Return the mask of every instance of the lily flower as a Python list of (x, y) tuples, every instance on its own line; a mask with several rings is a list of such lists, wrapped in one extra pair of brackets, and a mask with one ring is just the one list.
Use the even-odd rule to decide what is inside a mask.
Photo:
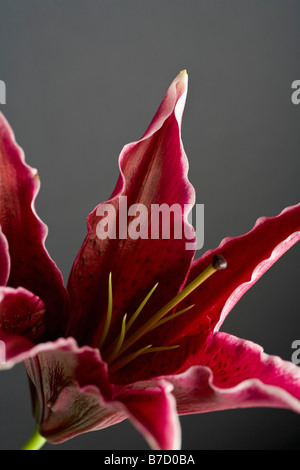
[[(180, 448), (181, 438), (179, 415), (245, 407), (281, 407), (300, 413), (300, 369), (292, 363), (264, 353), (261, 346), (219, 331), (226, 317), (237, 302), (281, 256), (300, 239), (300, 204), (287, 208), (276, 217), (260, 219), (249, 233), (235, 238), (225, 238), (217, 249), (209, 251), (195, 261), (195, 250), (186, 249), (186, 241), (195, 242), (195, 234), (188, 220), (188, 210), (195, 201), (194, 189), (188, 179), (188, 163), (181, 139), (181, 123), (187, 92), (187, 74), (184, 70), (173, 81), (147, 131), (139, 141), (126, 145), (119, 156), (120, 176), (110, 199), (94, 209), (87, 219), (88, 233), (76, 259), (66, 288), (59, 270), (45, 249), (47, 229), (35, 212), (34, 204), (40, 184), (37, 172), (25, 163), (24, 156), (5, 118), (0, 116), (0, 340), (6, 344), (6, 363), (1, 368), (9, 368), (18, 363), (23, 362), (30, 380), (37, 431), (24, 449), (37, 449), (46, 441), (57, 444), (85, 432), (99, 430), (128, 419), (144, 436), (151, 448), (169, 450)], [(134, 239), (123, 233), (115, 237), (99, 237), (99, 225), (105, 216), (109, 226), (113, 212), (118, 215), (115, 228), (117, 233), (121, 222), (121, 203), (124, 197), (138, 211), (131, 214), (131, 222), (142, 206), (150, 210), (152, 205), (180, 205), (181, 213), (174, 213), (171, 223), (170, 237), (158, 236), (150, 239), (141, 234)], [(173, 229), (180, 224), (184, 227), (184, 236), (175, 238)]]

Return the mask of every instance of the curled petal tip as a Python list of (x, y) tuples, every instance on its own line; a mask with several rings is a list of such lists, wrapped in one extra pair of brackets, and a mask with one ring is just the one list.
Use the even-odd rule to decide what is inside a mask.
[(178, 81), (178, 83), (183, 84), (187, 84), (188, 79), (188, 75), (186, 69), (183, 70), (182, 69), (176, 78)]
[(173, 84), (175, 84), (177, 92), (179, 95), (179, 96), (187, 90), (188, 82), (188, 75), (186, 69), (180, 71), (173, 81)]

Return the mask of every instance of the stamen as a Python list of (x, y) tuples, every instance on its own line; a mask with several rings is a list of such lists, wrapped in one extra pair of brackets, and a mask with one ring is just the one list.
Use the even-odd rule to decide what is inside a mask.
[(108, 291), (108, 306), (105, 324), (103, 330), (98, 346), (99, 350), (102, 347), (106, 339), (109, 329), (111, 323), (113, 306), (112, 284), (112, 275), (111, 272), (109, 276)]
[[(154, 292), (158, 285), (158, 282), (151, 290), (147, 295), (133, 315), (127, 324), (125, 329), (124, 336), (125, 338), (125, 336), (135, 321)], [(112, 344), (108, 349), (107, 353), (108, 357), (107, 362), (109, 363), (118, 355), (115, 352), (117, 341), (118, 340), (114, 340)], [(123, 343), (124, 339), (124, 337), (121, 345), (119, 349), (120, 349)], [(124, 317), (123, 320), (124, 322)]]
[(122, 324), (121, 331), (118, 341), (114, 349), (111, 354), (108, 358), (106, 362), (109, 364), (115, 359), (118, 354), (118, 353), (121, 348), (125, 337), (126, 331), (126, 324), (127, 314), (125, 314), (123, 318)]
[(162, 325), (171, 320), (183, 314), (191, 309), (196, 305), (194, 304), (184, 309), (174, 313), (174, 314), (167, 316), (169, 317), (164, 318), (154, 325), (149, 331), (151, 331)]
[(142, 353), (145, 354), (152, 353), (156, 352), (167, 351), (176, 349), (180, 347), (180, 345), (175, 345), (175, 346), (157, 347), (153, 347)]
[(138, 357), (145, 354), (152, 353), (176, 349), (181, 346), (179, 345), (163, 347), (152, 347), (152, 345), (149, 345), (145, 347), (134, 353), (128, 355), (118, 361), (111, 366), (109, 370), (113, 373), (119, 370), (124, 367)]
[[(152, 343), (116, 361), (116, 359), (120, 356), (144, 335), (190, 310), (195, 305), (191, 305), (179, 311), (167, 316), (166, 315), (177, 306), (198, 287), (217, 271), (227, 268), (227, 261), (220, 255), (216, 255), (213, 259), (212, 263), (198, 276), (178, 294), (163, 307), (142, 326), (133, 333), (130, 337), (125, 340), (126, 334), (132, 326), (135, 321), (158, 286), (158, 283), (156, 284), (142, 302), (126, 325), (127, 315), (126, 313), (123, 318), (120, 335), (111, 345), (108, 349), (107, 354), (109, 358), (105, 361), (110, 365), (109, 370), (113, 373), (119, 370), (138, 357), (144, 354), (166, 351), (178, 348), (180, 345), (172, 346), (164, 346), (152, 347)], [(108, 291), (108, 305), (106, 318), (104, 327), (99, 344), (99, 349), (102, 347), (107, 337), (112, 318), (113, 301), (112, 286), (112, 276), (110, 272), (109, 278)]]
[(122, 368), (135, 359), (144, 353), (151, 348), (152, 348), (152, 344), (151, 344), (147, 346), (134, 353), (128, 355), (116, 362), (109, 367), (110, 372), (112, 372), (113, 373)]
[(227, 264), (225, 260), (222, 256), (218, 255), (213, 258), (213, 263), (210, 265), (186, 287), (153, 316), (141, 327), (137, 330), (128, 338), (124, 342), (119, 354), (123, 353), (131, 346), (152, 329), (153, 329), (156, 324), (163, 319), (163, 317), (179, 304), (183, 300), (198, 287), (217, 271), (226, 268)]
[(152, 289), (142, 302), (138, 308), (129, 321), (126, 327), (126, 333), (128, 332), (134, 322), (137, 318), (140, 313), (143, 309), (146, 304), (156, 289), (159, 283), (157, 283)]

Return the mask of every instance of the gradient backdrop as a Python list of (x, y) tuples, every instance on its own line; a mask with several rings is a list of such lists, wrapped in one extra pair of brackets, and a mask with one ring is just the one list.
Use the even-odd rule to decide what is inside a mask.
[[(0, 0), (0, 77), (7, 85), (7, 104), (0, 107), (15, 130), (17, 140), (24, 149), (28, 163), (39, 170), (43, 186), (37, 201), (38, 213), (50, 228), (47, 247), (67, 279), (72, 264), (86, 233), (85, 218), (97, 204), (110, 196), (118, 175), (118, 155), (124, 144), (140, 138), (153, 116), (170, 83), (181, 69), (186, 68), (189, 74), (189, 92), (183, 125), (183, 140), (190, 162), (190, 178), (197, 191), (197, 202), (205, 204), (205, 250), (216, 247), (223, 237), (239, 235), (251, 229), (258, 216), (275, 216), (285, 207), (299, 202), (300, 107), (291, 103), (291, 83), (300, 78), (300, 0), (97, 0)], [(242, 299), (225, 322), (223, 330), (263, 345), (266, 352), (291, 360), (291, 343), (300, 337), (300, 246), (296, 246)], [(183, 449), (299, 449), (300, 416), (284, 410), (252, 409), (221, 412), (182, 418)], [(28, 439), (35, 427), (31, 412), (29, 389), (23, 366), (0, 374), (0, 449), (17, 449)], [(147, 449), (146, 443), (129, 422), (77, 438), (57, 447), (46, 445), (44, 449)]]

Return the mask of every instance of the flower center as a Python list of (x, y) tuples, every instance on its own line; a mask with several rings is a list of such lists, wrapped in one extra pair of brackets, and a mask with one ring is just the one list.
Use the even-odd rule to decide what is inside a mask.
[[(187, 297), (198, 287), (216, 272), (227, 268), (227, 262), (221, 255), (217, 255), (213, 258), (213, 262), (199, 275), (179, 293), (141, 326), (130, 335), (129, 331), (158, 286), (158, 282), (150, 291), (132, 316), (127, 322), (127, 312), (123, 317), (121, 329), (119, 336), (108, 349), (105, 360), (108, 363), (110, 372), (115, 373), (141, 355), (178, 348), (180, 345), (170, 346), (154, 346), (150, 344), (130, 354), (124, 355), (125, 352), (139, 340), (149, 332), (161, 326), (167, 322), (183, 314), (195, 306), (191, 305), (184, 309), (174, 313), (169, 314), (179, 303)], [(98, 346), (100, 350), (103, 346), (107, 337), (111, 323), (113, 306), (112, 274), (110, 274), (108, 285), (108, 305), (106, 319), (100, 340)]]

